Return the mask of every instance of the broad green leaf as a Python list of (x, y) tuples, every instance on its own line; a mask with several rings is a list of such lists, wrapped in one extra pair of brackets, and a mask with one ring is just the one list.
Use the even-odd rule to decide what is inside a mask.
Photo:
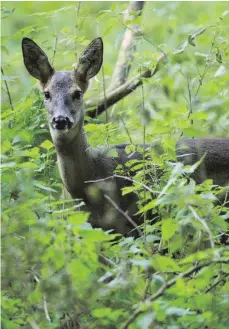
[(140, 214), (145, 212), (151, 209), (154, 209), (157, 205), (157, 200), (155, 200), (157, 199), (153, 200), (148, 203), (139, 210), (137, 214)]
[(171, 272), (175, 272), (180, 271), (180, 268), (178, 264), (174, 260), (170, 258), (165, 256), (155, 255), (152, 260), (152, 264), (155, 269), (155, 270), (160, 271)]
[(150, 329), (153, 322), (155, 318), (155, 313), (153, 312), (149, 312), (151, 313), (148, 313), (141, 315), (137, 321), (138, 326), (143, 329)]
[(179, 226), (177, 221), (176, 220), (168, 219), (169, 220), (164, 220), (162, 224), (162, 238), (164, 242), (165, 242), (171, 238), (175, 233), (177, 230)]
[(53, 148), (53, 143), (51, 141), (47, 140), (46, 140), (40, 144), (40, 147), (44, 148), (48, 150), (52, 148)]

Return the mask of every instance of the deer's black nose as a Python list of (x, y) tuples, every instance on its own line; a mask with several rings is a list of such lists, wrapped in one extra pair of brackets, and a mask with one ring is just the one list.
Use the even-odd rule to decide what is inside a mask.
[(52, 127), (56, 129), (61, 130), (68, 128), (69, 129), (71, 128), (72, 124), (68, 117), (61, 116), (57, 116), (52, 119)]

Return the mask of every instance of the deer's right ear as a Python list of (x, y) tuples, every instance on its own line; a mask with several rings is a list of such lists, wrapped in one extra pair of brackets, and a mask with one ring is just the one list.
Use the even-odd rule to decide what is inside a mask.
[(23, 38), (22, 41), (22, 49), (24, 60), (25, 67), (32, 76), (37, 79), (40, 80), (41, 83), (45, 84), (48, 80), (53, 74), (54, 70), (50, 63), (49, 63), (47, 55), (44, 52), (35, 42), (28, 38)]

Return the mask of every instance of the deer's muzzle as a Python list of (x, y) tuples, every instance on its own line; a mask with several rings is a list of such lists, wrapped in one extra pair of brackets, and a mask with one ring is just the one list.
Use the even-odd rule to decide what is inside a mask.
[(71, 128), (73, 124), (68, 117), (61, 116), (57, 116), (52, 119), (52, 123), (51, 124), (54, 129), (60, 130), (69, 129)]

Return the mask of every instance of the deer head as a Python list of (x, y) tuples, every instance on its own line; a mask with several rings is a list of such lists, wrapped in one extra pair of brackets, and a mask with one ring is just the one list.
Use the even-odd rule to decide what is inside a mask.
[(101, 67), (103, 59), (103, 43), (101, 38), (94, 39), (86, 48), (79, 58), (78, 63), (72, 72), (68, 71), (55, 71), (55, 70), (50, 63), (46, 54), (35, 42), (28, 38), (23, 38), (22, 43), (22, 48), (25, 66), (30, 74), (35, 78), (39, 80), (41, 88), (44, 94), (44, 103), (47, 110), (51, 135), (54, 140), (64, 136), (67, 137), (74, 137), (83, 125), (84, 114), (83, 95), (88, 88), (89, 80), (97, 74)]

